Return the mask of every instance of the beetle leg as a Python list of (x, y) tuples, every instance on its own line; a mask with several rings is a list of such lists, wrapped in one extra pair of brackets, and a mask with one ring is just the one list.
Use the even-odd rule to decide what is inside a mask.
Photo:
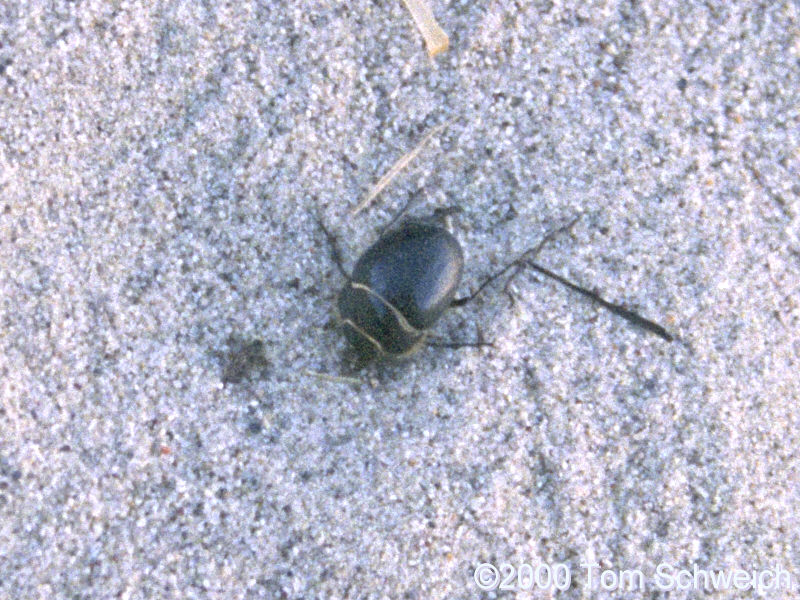
[(350, 276), (344, 268), (340, 250), (336, 236), (330, 232), (324, 224), (321, 218), (317, 215), (317, 221), (320, 227), (323, 231), (330, 247), (331, 255), (340, 272), (349, 282)]
[(478, 341), (472, 342), (440, 342), (433, 340), (428, 340), (425, 344), (435, 347), (442, 347), (456, 349), (466, 347), (492, 347), (494, 346), (493, 342)]
[(543, 267), (530, 260), (526, 264), (531, 268), (540, 273), (585, 296), (611, 312), (625, 319), (629, 322), (659, 336), (666, 341), (673, 341), (674, 337), (666, 331), (666, 329), (660, 325), (619, 304), (609, 302), (593, 291), (578, 285)]
[(486, 286), (512, 269), (514, 270), (504, 286), (504, 290), (509, 296), (513, 305), (514, 299), (509, 290), (509, 285), (517, 275), (527, 267), (532, 269), (554, 280), (579, 293), (632, 324), (652, 333), (667, 341), (673, 341), (674, 337), (662, 326), (621, 305), (607, 301), (595, 292), (568, 280), (561, 276), (538, 264), (534, 260), (545, 244), (562, 232), (570, 230), (579, 219), (580, 215), (564, 226), (547, 234), (540, 243), (524, 252), (516, 259), (489, 277), (469, 296), (452, 301), (451, 306), (455, 307), (465, 305), (481, 293)]
[(476, 325), (477, 335), (477, 340), (473, 342), (453, 341), (448, 342), (432, 340), (427, 340), (426, 342), (428, 346), (453, 348), (455, 349), (465, 347), (494, 347), (494, 343), (485, 341), (482, 330), (479, 325)]
[(513, 268), (515, 269), (505, 285), (504, 290), (509, 296), (513, 306), (514, 301), (513, 297), (508, 290), (511, 282), (524, 268), (529, 260), (534, 259), (546, 244), (552, 240), (555, 236), (570, 230), (581, 217), (581, 214), (565, 225), (546, 234), (542, 240), (535, 246), (526, 250), (516, 259), (485, 279), (473, 293), (468, 296), (456, 299), (451, 302), (451, 307), (458, 307), (466, 305), (476, 297), (492, 282), (506, 273)]
[(510, 289), (510, 285), (515, 277), (524, 269), (524, 265), (517, 265), (517, 266), (513, 273), (509, 277), (506, 282), (503, 289), (504, 293), (508, 296), (510, 304), (512, 308), (515, 304), (515, 298), (513, 294)]
[(493, 274), (483, 281), (479, 287), (471, 294), (465, 297), (454, 299), (449, 306), (453, 307), (458, 307), (466, 305), (481, 293), (489, 284), (509, 271), (511, 268), (519, 266), (519, 258), (504, 267), (499, 271)]

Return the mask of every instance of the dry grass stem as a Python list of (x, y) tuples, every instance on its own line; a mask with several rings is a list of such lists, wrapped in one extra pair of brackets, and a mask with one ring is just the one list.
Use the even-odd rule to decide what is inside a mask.
[(411, 14), (424, 39), (429, 56), (432, 58), (448, 49), (449, 41), (447, 34), (441, 28), (436, 21), (430, 8), (425, 0), (403, 0)]
[(351, 211), (351, 216), (355, 215), (371, 203), (374, 199), (394, 178), (403, 169), (416, 157), (430, 140), (452, 122), (453, 118), (435, 127), (429, 132), (425, 136), (416, 147), (401, 157), (379, 180), (369, 191), (365, 197), (356, 208)]

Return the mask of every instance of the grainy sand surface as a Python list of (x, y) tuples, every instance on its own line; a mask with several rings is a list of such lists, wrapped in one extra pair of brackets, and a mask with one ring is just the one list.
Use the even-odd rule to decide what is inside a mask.
[[(0, 598), (265, 598), (269, 599), (700, 598), (698, 590), (658, 591), (656, 567), (789, 572), (792, 590), (765, 577), (760, 592), (766, 598), (798, 597), (800, 567), (800, 9), (794, 1), (433, 1), (434, 14), (450, 37), (450, 50), (431, 61), (402, 2), (139, 2), (11, 0), (0, 11)], [(513, 306), (498, 285), (472, 304), (447, 314), (436, 330), (447, 339), (475, 339), (478, 326), (494, 349), (426, 349), (407, 362), (352, 370), (331, 314), (342, 282), (316, 221), (317, 215), (339, 236), (348, 268), (398, 210), (413, 198), (413, 216), (458, 205), (452, 228), (468, 255), (461, 293), (577, 214), (581, 220), (541, 251), (540, 262), (664, 324), (681, 339), (668, 344), (529, 272), (513, 281)], [(473, 573), (484, 562), (567, 566), (573, 581), (563, 593), (480, 591)], [(435, 126), (454, 119), (364, 212), (347, 215), (376, 180)], [(602, 590), (580, 565), (591, 561), (608, 570), (642, 570), (646, 585), (630, 591)], [(754, 590), (729, 590), (710, 598), (753, 598)]]

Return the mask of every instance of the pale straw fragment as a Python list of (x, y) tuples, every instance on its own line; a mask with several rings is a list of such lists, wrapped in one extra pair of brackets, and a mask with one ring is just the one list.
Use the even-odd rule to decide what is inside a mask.
[(414, 160), (428, 142), (454, 120), (455, 117), (435, 127), (427, 133), (416, 147), (401, 157), (379, 180), (369, 191), (363, 200), (350, 212), (352, 217), (369, 205), (380, 192), (393, 180), (395, 176), (413, 160)]
[(402, 0), (410, 12), (425, 41), (428, 53), (431, 58), (448, 49), (449, 41), (448, 36), (441, 28), (436, 21), (430, 8), (425, 0)]

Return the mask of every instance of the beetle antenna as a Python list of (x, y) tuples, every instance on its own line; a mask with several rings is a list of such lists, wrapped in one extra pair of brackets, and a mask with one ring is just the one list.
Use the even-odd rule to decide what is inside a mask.
[(330, 247), (331, 256), (341, 273), (349, 282), (350, 276), (344, 268), (340, 250), (336, 236), (328, 230), (321, 217), (318, 214), (316, 219), (325, 236)]

